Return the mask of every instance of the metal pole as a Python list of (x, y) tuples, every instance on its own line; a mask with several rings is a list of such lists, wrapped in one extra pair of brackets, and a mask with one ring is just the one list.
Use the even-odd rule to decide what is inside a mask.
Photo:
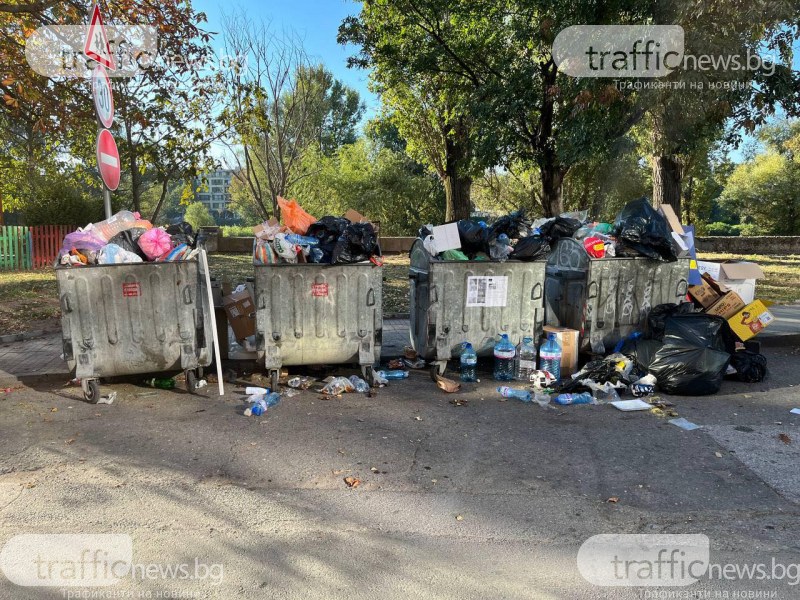
[(111, 204), (111, 192), (107, 186), (103, 183), (103, 192), (104, 204), (106, 219), (110, 218), (113, 214)]

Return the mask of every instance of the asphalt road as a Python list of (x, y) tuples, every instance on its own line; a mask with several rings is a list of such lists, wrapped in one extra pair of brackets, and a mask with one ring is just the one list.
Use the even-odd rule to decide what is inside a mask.
[[(218, 565), (219, 579), (126, 578), (112, 588), (96, 588), (94, 597), (183, 597), (244, 598), (634, 598), (691, 596), (647, 596), (648, 588), (594, 587), (579, 574), (575, 558), (582, 543), (595, 534), (699, 533), (710, 537), (712, 562), (799, 564), (800, 416), (788, 413), (800, 404), (800, 356), (794, 347), (768, 349), (772, 376), (761, 384), (726, 383), (722, 394), (704, 398), (672, 398), (677, 413), (704, 428), (686, 432), (649, 413), (622, 413), (609, 406), (578, 406), (549, 409), (500, 399), (489, 379), (452, 396), (442, 392), (421, 371), (380, 391), (374, 398), (353, 394), (329, 401), (310, 391), (286, 400), (259, 419), (243, 417), (241, 387), (220, 399), (206, 387), (204, 397), (116, 383), (117, 398), (113, 405), (87, 405), (78, 388), (44, 384), (0, 394), (0, 543), (22, 533), (115, 533), (133, 536), (135, 563)], [(798, 598), (798, 581), (703, 580), (689, 587), (659, 590), (714, 597), (776, 592), (774, 598)], [(0, 598), (66, 598), (61, 589), (18, 587), (0, 577)], [(347, 488), (345, 477), (359, 478), (358, 488)]]

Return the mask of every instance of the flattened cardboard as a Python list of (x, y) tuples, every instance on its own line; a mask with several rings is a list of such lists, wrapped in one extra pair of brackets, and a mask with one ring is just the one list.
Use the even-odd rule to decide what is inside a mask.
[(546, 326), (543, 328), (545, 339), (549, 333), (554, 333), (562, 350), (561, 369), (561, 377), (567, 377), (578, 371), (579, 339), (579, 331), (563, 327), (551, 326)]
[(674, 232), (680, 235), (684, 235), (685, 231), (671, 205), (665, 204), (661, 204), (658, 209), (658, 212), (666, 219), (672, 230)]
[(223, 297), (223, 306), (227, 315), (229, 324), (235, 335), (237, 340), (242, 340), (256, 333), (255, 306), (250, 291), (246, 289), (241, 292), (236, 292), (228, 296)]

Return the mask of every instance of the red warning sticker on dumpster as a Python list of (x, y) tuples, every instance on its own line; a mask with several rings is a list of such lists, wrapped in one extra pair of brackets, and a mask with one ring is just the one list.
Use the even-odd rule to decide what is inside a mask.
[(325, 283), (313, 283), (312, 286), (312, 297), (327, 297), (329, 294), (329, 284)]
[(137, 297), (141, 295), (141, 286), (139, 282), (135, 282), (131, 283), (123, 283), (122, 286), (123, 297)]

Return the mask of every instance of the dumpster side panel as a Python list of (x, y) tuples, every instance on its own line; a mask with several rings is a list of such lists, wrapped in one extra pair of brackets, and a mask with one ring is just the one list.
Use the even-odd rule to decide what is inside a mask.
[(337, 265), (322, 265), (312, 264), (284, 265), (255, 265), (255, 281), (258, 351), (267, 369), (277, 369), (284, 365), (337, 364), (351, 362), (369, 366), (379, 360), (382, 335), (382, 269), (369, 264)]
[(78, 377), (93, 378), (159, 372), (208, 366), (211, 362), (210, 325), (205, 317), (209, 313), (205, 296), (204, 279), (200, 276), (198, 262), (183, 262), (130, 264), (56, 269), (62, 313), (62, 335), (65, 358)]
[[(464, 342), (470, 342), (480, 356), (490, 355), (498, 334), (507, 333), (513, 342), (517, 343), (525, 336), (537, 338), (541, 335), (544, 318), (544, 282), (545, 266), (543, 262), (481, 262), (431, 261), (427, 276), (414, 275), (412, 265), (413, 293), (411, 320), (411, 328), (416, 350), (427, 359), (442, 361), (458, 356)], [(470, 290), (471, 278), (502, 277), (507, 290), (505, 303), (495, 306), (472, 306), (468, 300), (483, 297)]]

